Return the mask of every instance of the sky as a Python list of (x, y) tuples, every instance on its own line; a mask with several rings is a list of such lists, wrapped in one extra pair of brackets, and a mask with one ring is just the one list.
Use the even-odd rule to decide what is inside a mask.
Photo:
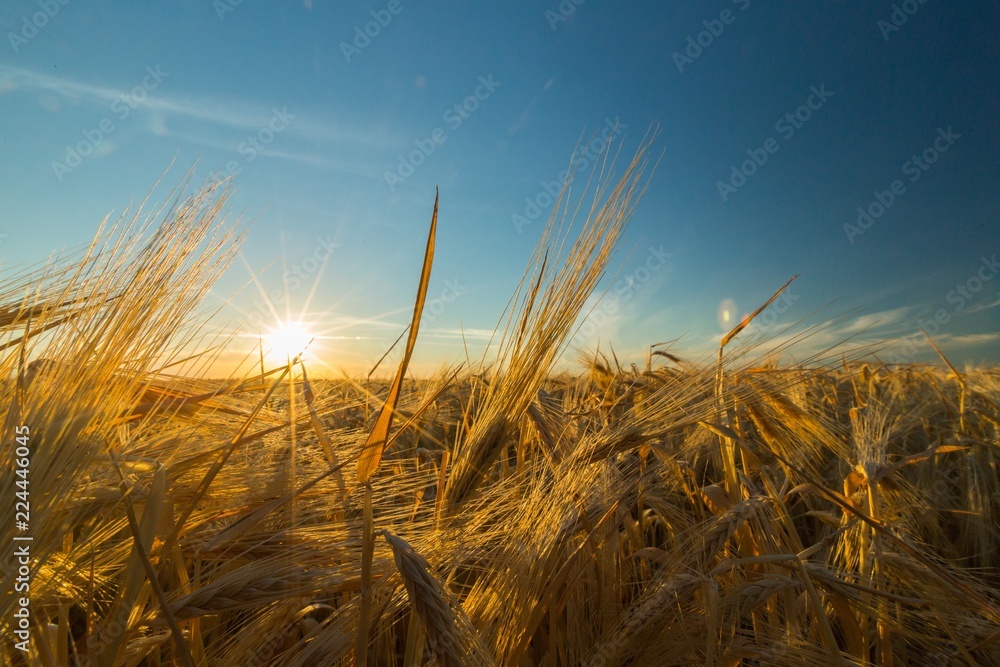
[(552, 208), (550, 195), (569, 164), (578, 169), (573, 192), (580, 192), (607, 140), (621, 154), (618, 175), (652, 128), (658, 131), (650, 152), (656, 164), (606, 279), (589, 302), (573, 344), (579, 350), (614, 349), (619, 358), (641, 360), (654, 342), (673, 341), (676, 354), (697, 359), (716, 348), (722, 335), (794, 275), (800, 276), (752, 328), (774, 348), (809, 326), (810, 335), (783, 353), (796, 362), (838, 344), (876, 347), (882, 361), (935, 361), (923, 327), (956, 365), (1000, 362), (1000, 187), (999, 4), (988, 2), (945, 3), (939, 0), (801, 3), (746, 1), (616, 3), (594, 0), (455, 3), (396, 0), (351, 3), (203, 1), (136, 3), (71, 0), (9, 0), (0, 7), (0, 267), (6, 273), (88, 242), (102, 219), (151, 193), (165, 197), (193, 166), (193, 181), (233, 176), (232, 211), (254, 219), (241, 256), (208, 296), (221, 327), (241, 332), (227, 360), (252, 349), (278, 319), (304, 322), (318, 338), (310, 350), (328, 371), (367, 372), (409, 322), (435, 191), (440, 188), (437, 252), (414, 365), (428, 370), (482, 349), (520, 279)]

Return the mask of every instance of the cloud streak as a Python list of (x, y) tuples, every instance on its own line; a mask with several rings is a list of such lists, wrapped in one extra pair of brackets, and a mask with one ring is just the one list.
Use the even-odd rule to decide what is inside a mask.
[[(257, 130), (266, 124), (273, 111), (271, 107), (253, 101), (157, 92), (155, 96), (150, 95), (136, 105), (140, 108), (187, 119), (242, 130)], [(20, 91), (51, 93), (77, 103), (105, 108), (121, 97), (129, 94), (129, 89), (90, 83), (0, 63), (0, 94), (12, 94)], [(308, 140), (367, 147), (390, 145), (385, 135), (377, 138), (373, 134), (349, 130), (306, 118), (299, 114), (289, 129), (289, 134)]]
[[(738, 355), (754, 358), (765, 358), (773, 356), (789, 359), (821, 359), (844, 354), (849, 358), (874, 354), (887, 361), (912, 361), (906, 354), (905, 341), (918, 333), (914, 317), (915, 307), (902, 307), (879, 312), (856, 315), (849, 313), (812, 324), (777, 323), (763, 330), (749, 328), (736, 340), (732, 351)], [(946, 351), (991, 346), (1000, 341), (1000, 333), (954, 333), (944, 331), (933, 336), (936, 343)], [(918, 347), (919, 354), (926, 356), (934, 355), (931, 347), (922, 341)], [(721, 334), (712, 338), (716, 346), (721, 339)], [(994, 303), (985, 307), (995, 307), (1000, 304)]]

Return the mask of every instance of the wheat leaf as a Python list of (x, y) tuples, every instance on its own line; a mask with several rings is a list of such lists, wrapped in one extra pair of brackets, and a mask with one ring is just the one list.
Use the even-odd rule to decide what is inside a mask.
[(375, 424), (367, 439), (357, 465), (358, 479), (360, 483), (366, 483), (377, 469), (384, 453), (393, 416), (398, 400), (408, 364), (415, 344), (430, 277), (434, 253), (438, 206), (438, 195), (436, 191), (435, 201), (422, 270), (409, 333), (403, 357), (382, 409), (378, 416)]

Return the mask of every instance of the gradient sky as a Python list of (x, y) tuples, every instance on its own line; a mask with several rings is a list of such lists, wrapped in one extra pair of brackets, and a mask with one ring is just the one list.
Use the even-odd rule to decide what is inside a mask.
[[(101, 219), (145, 195), (172, 161), (162, 195), (196, 162), (195, 182), (235, 165), (233, 208), (255, 218), (243, 256), (212, 292), (216, 304), (228, 299), (258, 270), (263, 290), (289, 292), (279, 314), (300, 315), (324, 335), (316, 348), (331, 366), (367, 371), (409, 320), (436, 184), (441, 192), (437, 255), (416, 363), (425, 368), (465, 357), (459, 330), (474, 349), (493, 330), (550, 213), (543, 184), (557, 179), (579, 144), (618, 120), (623, 156), (630, 157), (650, 127), (660, 128), (652, 153), (663, 154), (626, 234), (596, 319), (581, 329), (577, 344), (612, 343), (620, 357), (642, 358), (646, 345), (681, 337), (676, 349), (692, 358), (710, 350), (724, 332), (796, 273), (789, 297), (759, 328), (783, 341), (785, 323), (833, 321), (791, 351), (796, 360), (851, 336), (854, 344), (889, 339), (881, 358), (900, 361), (937, 359), (917, 330), (923, 324), (955, 363), (1000, 362), (999, 188), (1000, 6), (990, 2), (769, 3), (745, 0), (616, 3), (598, 1), (455, 2), (253, 3), (232, 0), (147, 3), (9, 0), (0, 9), (0, 197), (0, 261), (6, 271), (89, 241)], [(244, 322), (260, 297), (252, 285), (233, 299), (219, 322)], [(407, 177), (387, 179), (413, 151), (435, 147)], [(260, 329), (252, 315), (241, 343), (252, 346)], [(71, 151), (82, 143), (87, 154), (76, 167)], [(873, 215), (858, 227), (859, 206)], [(321, 273), (314, 259), (330, 253)]]

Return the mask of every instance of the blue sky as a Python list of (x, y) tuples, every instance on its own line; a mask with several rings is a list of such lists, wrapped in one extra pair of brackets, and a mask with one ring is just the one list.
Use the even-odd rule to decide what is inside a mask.
[[(422, 368), (465, 357), (459, 331), (476, 350), (496, 324), (550, 213), (544, 185), (557, 179), (578, 145), (617, 123), (623, 156), (631, 156), (650, 127), (660, 128), (652, 153), (662, 156), (628, 230), (605, 296), (575, 341), (582, 346), (611, 343), (620, 356), (642, 358), (647, 345), (680, 337), (676, 350), (692, 358), (711, 350), (725, 330), (795, 274), (801, 275), (761, 329), (778, 343), (787, 340), (786, 323), (830, 321), (787, 357), (798, 360), (846, 338), (859, 345), (887, 340), (882, 358), (929, 361), (937, 357), (918, 334), (922, 324), (956, 363), (997, 362), (1000, 344), (998, 139), (1000, 8), (993, 3), (891, 2), (770, 3), (747, 1), (615, 3), (588, 0), (464, 3), (393, 2), (252, 4), (233, 1), (146, 3), (12, 0), (0, 7), (0, 194), (4, 200), (0, 260), (7, 270), (89, 241), (101, 219), (142, 198), (171, 162), (162, 195), (195, 163), (195, 183), (216, 172), (235, 172), (233, 208), (255, 218), (243, 256), (212, 292), (218, 303), (232, 296), (257, 271), (262, 290), (288, 293), (276, 310), (309, 321), (322, 336), (316, 349), (330, 366), (356, 372), (368, 369), (407, 324), (434, 195), (441, 190), (437, 256), (416, 361)], [(219, 322), (249, 322), (239, 344), (254, 345), (261, 326), (252, 314), (261, 297), (252, 286), (233, 298)]]

